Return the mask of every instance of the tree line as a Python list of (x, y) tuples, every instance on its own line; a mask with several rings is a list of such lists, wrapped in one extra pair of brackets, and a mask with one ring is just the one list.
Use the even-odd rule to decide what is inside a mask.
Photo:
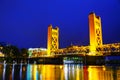
[(0, 51), (6, 56), (4, 57), (15, 58), (19, 58), (28, 57), (28, 49), (24, 48), (20, 49), (16, 46), (3, 43), (0, 43), (0, 48), (1, 46)]

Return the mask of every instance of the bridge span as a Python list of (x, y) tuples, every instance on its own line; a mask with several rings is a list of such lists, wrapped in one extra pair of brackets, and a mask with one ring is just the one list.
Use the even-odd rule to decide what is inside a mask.
[(55, 50), (57, 51), (52, 52), (52, 55), (79, 55), (77, 56), (81, 55), (82, 56), (87, 55), (91, 55), (92, 57), (92, 53), (95, 53), (95, 55), (107, 55), (116, 54), (120, 53), (120, 43), (114, 43), (110, 44), (105, 44), (101, 46), (97, 46), (96, 51), (92, 52), (90, 52), (90, 46), (71, 46), (66, 48)]

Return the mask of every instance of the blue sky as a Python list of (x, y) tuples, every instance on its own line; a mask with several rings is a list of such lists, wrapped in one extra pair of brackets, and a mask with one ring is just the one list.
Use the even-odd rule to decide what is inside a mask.
[(89, 33), (88, 16), (90, 12), (95, 12), (96, 15), (100, 16), (102, 21), (103, 43), (113, 43), (120, 42), (120, 0), (92, 0), (94, 1), (86, 0), (11, 0), (13, 1), (7, 0), (0, 0), (0, 42), (6, 42), (17, 46), (21, 48), (38, 47), (46, 47), (47, 45), (47, 28), (49, 24), (52, 24), (54, 28), (55, 27), (58, 26), (60, 30), (60, 48), (62, 48), (70, 45), (71, 43), (75, 45), (89, 45)]

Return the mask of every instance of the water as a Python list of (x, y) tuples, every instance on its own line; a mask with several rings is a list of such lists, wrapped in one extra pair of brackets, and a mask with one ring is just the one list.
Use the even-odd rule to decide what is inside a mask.
[(0, 80), (120, 80), (120, 67), (118, 66), (103, 66), (105, 65), (101, 66), (84, 66), (80, 64), (72, 64), (56, 65), (48, 65), (38, 64), (40, 65), (36, 64), (18, 64), (20, 65), (16, 64), (0, 64)]

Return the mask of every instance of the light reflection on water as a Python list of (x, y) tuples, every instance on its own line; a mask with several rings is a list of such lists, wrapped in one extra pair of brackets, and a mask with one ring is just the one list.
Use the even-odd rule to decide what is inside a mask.
[(48, 65), (38, 64), (40, 65), (34, 64), (28, 64), (26, 65), (22, 64), (16, 65), (18, 64), (0, 64), (0, 80), (17, 80), (15, 79), (20, 80), (120, 80), (120, 67), (118, 66), (85, 66), (78, 64), (73, 64), (57, 65)]

